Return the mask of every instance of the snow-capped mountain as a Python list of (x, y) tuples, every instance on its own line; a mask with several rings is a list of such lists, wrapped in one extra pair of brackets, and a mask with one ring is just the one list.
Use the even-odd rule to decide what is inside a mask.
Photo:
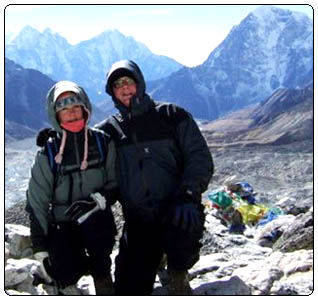
[(76, 82), (84, 87), (94, 102), (105, 98), (104, 86), (106, 74), (110, 67), (115, 61), (123, 59), (131, 59), (137, 62), (142, 69), (147, 80), (155, 80), (169, 75), (183, 66), (170, 58), (153, 54), (145, 45), (139, 42), (135, 41), (133, 37), (128, 37), (122, 34), (117, 30), (108, 30), (89, 40), (81, 42), (75, 45), (69, 44), (66, 39), (48, 29), (42, 33), (29, 26), (25, 26), (15, 38), (11, 40), (8, 38), (5, 49), (5, 56), (19, 64), (25, 68), (30, 68), (38, 70), (47, 75), (54, 80), (71, 80)]
[[(113, 103), (104, 92), (105, 76), (112, 62), (124, 58), (134, 59), (140, 66), (147, 81), (147, 91), (155, 100), (174, 102), (189, 110), (195, 118), (212, 120), (250, 104), (256, 103), (264, 100), (279, 88), (295, 89), (304, 87), (313, 80), (313, 21), (304, 14), (265, 5), (252, 12), (238, 25), (233, 27), (226, 39), (214, 50), (203, 64), (194, 68), (181, 67), (178, 63), (166, 57), (153, 55), (143, 44), (137, 42), (131, 37), (126, 37), (116, 30), (105, 32), (91, 39), (72, 46), (62, 37), (48, 29), (41, 33), (30, 27), (25, 27), (18, 36), (6, 45), (5, 53), (7, 57), (24, 66), (37, 69), (46, 74), (50, 74), (51, 78), (55, 80), (67, 79), (73, 80), (82, 85), (89, 94), (91, 101), (100, 102), (100, 109), (106, 112), (112, 111)], [(110, 100), (101, 102), (104, 98)], [(157, 78), (161, 80), (150, 81)]]
[(246, 17), (238, 26), (234, 26), (224, 41), (214, 50), (203, 64), (195, 68), (184, 68), (173, 74), (169, 78), (150, 84), (152, 96), (156, 99), (175, 102), (186, 108), (197, 118), (212, 120), (229, 112), (240, 108), (246, 105), (264, 100), (279, 88), (301, 88), (313, 80), (313, 21), (304, 14), (269, 6), (261, 6)]

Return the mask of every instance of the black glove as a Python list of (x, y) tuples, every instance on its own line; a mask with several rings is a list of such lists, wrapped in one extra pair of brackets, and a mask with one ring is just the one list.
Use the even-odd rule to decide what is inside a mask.
[(201, 222), (200, 214), (196, 200), (192, 198), (189, 194), (185, 194), (177, 200), (175, 207), (173, 212), (172, 223), (175, 226), (181, 227), (183, 230), (191, 232), (196, 230), (200, 228)]
[(189, 231), (193, 231), (199, 228), (200, 226), (200, 219), (199, 212), (197, 207), (198, 206), (193, 203), (183, 203), (176, 206), (174, 216), (172, 222), (172, 224), (176, 226), (180, 226), (183, 230)]
[(37, 146), (42, 147), (44, 146), (47, 141), (50, 137), (56, 137), (57, 135), (56, 131), (54, 129), (48, 128), (44, 128), (39, 131), (36, 138), (36, 142)]
[(90, 198), (76, 201), (65, 211), (65, 215), (73, 221), (77, 221), (80, 224), (86, 220), (90, 215), (99, 210), (105, 210), (106, 206), (106, 199), (99, 193), (98, 192), (90, 194)]
[(73, 221), (76, 221), (82, 216), (88, 212), (92, 210), (96, 207), (97, 203), (91, 199), (87, 199), (89, 200), (79, 200), (75, 202), (65, 211), (65, 215)]

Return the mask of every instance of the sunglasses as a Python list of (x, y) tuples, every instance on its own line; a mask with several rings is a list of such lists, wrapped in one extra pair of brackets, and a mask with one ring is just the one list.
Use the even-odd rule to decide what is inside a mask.
[(55, 111), (57, 112), (61, 110), (65, 107), (75, 105), (81, 105), (82, 103), (78, 97), (73, 96), (66, 98), (57, 100), (55, 106)]
[(126, 77), (122, 77), (113, 82), (113, 87), (117, 89), (122, 87), (125, 86), (135, 85), (136, 83), (132, 78), (125, 76)]

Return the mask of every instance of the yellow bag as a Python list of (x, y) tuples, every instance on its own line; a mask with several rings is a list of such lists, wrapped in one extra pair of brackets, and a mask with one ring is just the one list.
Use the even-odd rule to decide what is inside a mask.
[(243, 204), (239, 206), (238, 205), (237, 210), (241, 213), (243, 220), (243, 221), (245, 224), (256, 223), (261, 219), (268, 210), (268, 208), (262, 205), (257, 204), (251, 205), (253, 204)]

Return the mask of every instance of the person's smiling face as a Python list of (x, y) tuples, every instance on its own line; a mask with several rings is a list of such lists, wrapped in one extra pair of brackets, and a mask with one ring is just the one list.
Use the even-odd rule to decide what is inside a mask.
[(131, 98), (136, 94), (137, 90), (137, 86), (135, 82), (132, 78), (126, 76), (118, 79), (113, 83), (113, 91), (115, 98), (119, 100), (125, 107), (129, 107), (130, 106)]
[[(83, 119), (83, 109), (81, 105), (76, 104), (74, 105), (70, 105), (63, 108), (57, 112), (57, 117), (60, 123), (68, 123), (76, 121)], [(64, 92), (59, 96), (57, 101), (67, 98), (76, 96), (74, 93), (70, 92)]]

